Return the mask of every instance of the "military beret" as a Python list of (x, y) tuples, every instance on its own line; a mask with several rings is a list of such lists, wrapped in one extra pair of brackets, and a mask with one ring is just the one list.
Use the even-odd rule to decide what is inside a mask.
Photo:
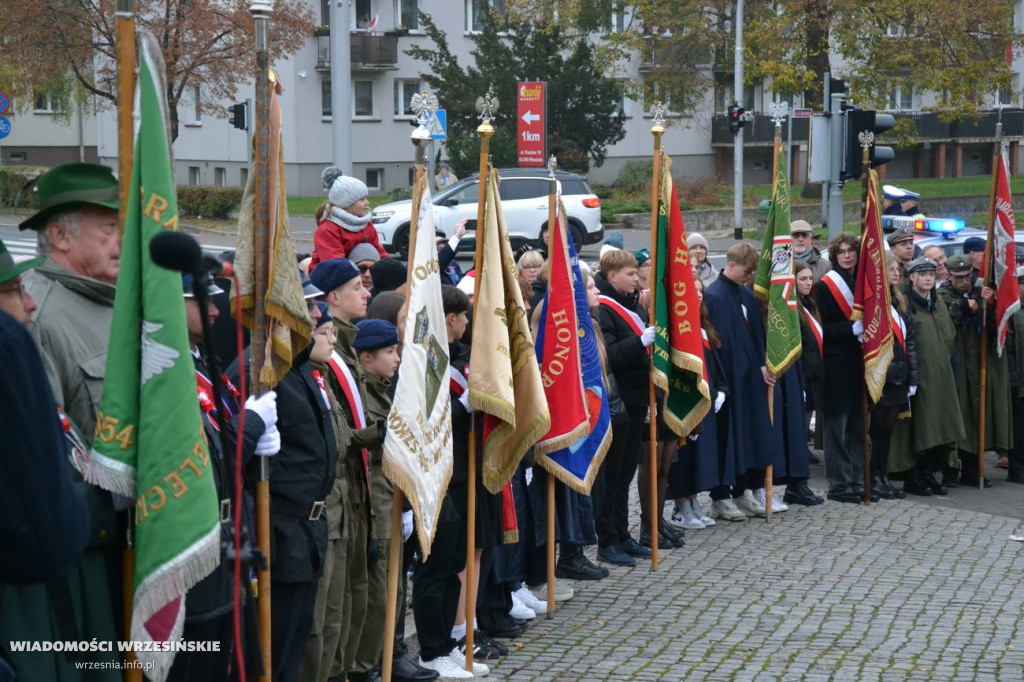
[(650, 251), (646, 248), (641, 248), (634, 251), (633, 254), (637, 261), (638, 265), (642, 265), (651, 259)]
[(310, 274), (311, 283), (325, 293), (329, 293), (360, 275), (358, 268), (346, 258), (334, 258), (319, 263)]
[(908, 274), (912, 274), (916, 272), (936, 271), (936, 262), (926, 257), (920, 257), (908, 263), (907, 270)]
[(328, 305), (321, 301), (316, 301), (315, 304), (320, 312), (320, 316), (317, 321), (315, 326), (317, 328), (333, 320), (333, 316), (329, 313)]
[(969, 255), (957, 254), (948, 259), (946, 262), (946, 269), (951, 274), (960, 274), (971, 271), (973, 267), (973, 263), (972, 259)]
[(352, 345), (358, 351), (370, 351), (398, 345), (398, 331), (395, 325), (385, 320), (377, 319), (365, 319), (357, 323), (358, 331)]
[(986, 239), (979, 237), (968, 237), (963, 244), (963, 253), (966, 254), (976, 252), (984, 251), (986, 246)]
[(914, 236), (912, 230), (905, 228), (898, 228), (886, 238), (889, 246), (893, 246), (895, 244), (909, 239), (912, 240)]

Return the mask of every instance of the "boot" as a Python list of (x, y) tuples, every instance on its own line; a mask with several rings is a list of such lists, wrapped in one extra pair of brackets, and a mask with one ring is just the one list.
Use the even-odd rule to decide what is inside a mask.
[(932, 496), (932, 491), (930, 485), (925, 480), (919, 463), (908, 475), (903, 487), (903, 491), (907, 494), (922, 496)]
[(871, 486), (871, 491), (873, 499), (882, 499), (889, 500), (894, 499), (894, 493), (886, 485), (883, 477), (877, 472), (872, 473)]
[(592, 566), (589, 562), (585, 562), (582, 546), (563, 542), (560, 546), (560, 555), (554, 572), (557, 578), (581, 580), (600, 580), (606, 575), (600, 568)]
[(889, 478), (886, 474), (883, 478), (887, 486), (892, 492), (895, 499), (905, 499), (906, 495), (903, 491), (895, 487), (891, 480)]

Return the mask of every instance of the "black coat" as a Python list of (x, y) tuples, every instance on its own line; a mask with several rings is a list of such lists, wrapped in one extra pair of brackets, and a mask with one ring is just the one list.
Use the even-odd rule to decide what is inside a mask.
[[(647, 409), (649, 398), (650, 356), (632, 327), (618, 314), (605, 305), (600, 305), (597, 316), (608, 358), (608, 370), (614, 375), (625, 407), (632, 415)], [(624, 295), (615, 290), (602, 273), (597, 273), (594, 278), (596, 284), (602, 295), (610, 297), (639, 315), (645, 321), (645, 316), (642, 310), (638, 309), (638, 293)]]
[[(852, 325), (824, 281), (814, 283), (813, 290), (823, 328), (824, 366), (824, 377), (821, 408), (828, 414), (839, 414), (861, 409), (861, 394), (864, 377), (863, 355), (860, 342), (852, 330)], [(854, 288), (854, 273), (835, 266), (834, 271), (842, 276), (852, 292)]]
[(438, 258), (441, 282), (453, 286), (457, 285), (464, 275), (455, 259), (457, 253), (448, 243), (438, 252)]
[(905, 330), (904, 346), (894, 337), (893, 349), (894, 355), (889, 367), (879, 404), (891, 406), (909, 406), (909, 399), (907, 394), (909, 387), (919, 385), (918, 359), (917, 354), (916, 335), (909, 307), (905, 310), (901, 310), (896, 306), (894, 300), (894, 306), (900, 314)]

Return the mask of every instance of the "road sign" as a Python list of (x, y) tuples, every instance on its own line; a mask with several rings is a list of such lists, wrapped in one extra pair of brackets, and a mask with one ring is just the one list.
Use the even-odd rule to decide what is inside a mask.
[(446, 121), (446, 109), (437, 109), (434, 113), (427, 125), (431, 139), (440, 140), (446, 139), (447, 124)]
[(542, 167), (546, 165), (546, 83), (542, 81), (536, 82), (518, 82), (517, 132), (518, 166), (537, 166)]
[(8, 95), (4, 92), (0, 92), (0, 114), (5, 114), (9, 112), (10, 108), (10, 99)]
[(8, 118), (5, 116), (0, 115), (0, 139), (6, 138), (10, 134), (11, 130), (11, 124)]
[(813, 109), (807, 108), (797, 108), (793, 110), (793, 118), (797, 119), (804, 118), (811, 118), (813, 114)]

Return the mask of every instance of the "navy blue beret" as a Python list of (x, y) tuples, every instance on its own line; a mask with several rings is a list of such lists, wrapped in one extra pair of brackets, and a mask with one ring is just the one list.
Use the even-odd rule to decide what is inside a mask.
[(318, 328), (323, 325), (333, 320), (333, 316), (329, 312), (327, 304), (321, 301), (314, 301), (315, 304), (319, 310), (321, 316), (317, 321), (315, 326)]
[(313, 285), (324, 293), (328, 293), (343, 285), (352, 279), (360, 276), (359, 270), (352, 262), (345, 258), (336, 258), (320, 262), (310, 274), (310, 279)]
[(986, 240), (980, 237), (968, 237), (963, 244), (963, 252), (965, 254), (977, 251), (984, 251), (986, 246)]
[(395, 325), (387, 321), (379, 319), (365, 319), (357, 323), (358, 332), (352, 345), (358, 351), (371, 351), (392, 346), (398, 345), (398, 331)]

